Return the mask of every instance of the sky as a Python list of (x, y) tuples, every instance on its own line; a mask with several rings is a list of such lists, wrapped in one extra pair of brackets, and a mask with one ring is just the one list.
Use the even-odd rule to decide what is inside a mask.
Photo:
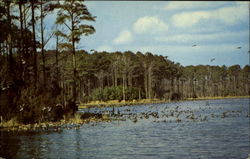
[[(85, 1), (86, 6), (92, 15), (97, 17), (96, 22), (88, 23), (93, 25), (96, 29), (96, 33), (87, 37), (83, 36), (77, 48), (89, 51), (92, 49), (99, 51), (107, 51), (111, 52), (118, 51), (131, 51), (135, 52), (139, 51), (144, 53), (149, 52), (159, 55), (167, 56), (171, 60), (179, 63), (184, 66), (191, 65), (224, 65), (229, 66), (239, 64), (242, 66), (249, 64), (249, 2), (223, 1), (184, 1), (180, 2), (176, 1)], [(54, 22), (55, 15), (51, 15), (47, 19), (47, 23)], [(241, 46), (241, 50), (236, 48)]]

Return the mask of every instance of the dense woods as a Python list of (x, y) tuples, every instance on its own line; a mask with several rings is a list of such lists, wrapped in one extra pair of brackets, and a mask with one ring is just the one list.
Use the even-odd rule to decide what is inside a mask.
[[(90, 53), (84, 50), (76, 50), (76, 46), (82, 37), (92, 34), (96, 31), (93, 26), (84, 24), (87, 21), (94, 22), (96, 17), (92, 16), (82, 1), (70, 0), (66, 0), (60, 3), (57, 1), (33, 0), (27, 1), (14, 1), (6, 0), (0, 2), (0, 116), (5, 120), (16, 117), (18, 121), (25, 123), (61, 119), (63, 115), (70, 116), (77, 110), (77, 103), (95, 100), (100, 100), (104, 101), (111, 100), (130, 100), (151, 99), (155, 98), (167, 100), (178, 100), (182, 99), (212, 96), (242, 96), (250, 94), (250, 66), (247, 65), (242, 68), (238, 65), (228, 66), (211, 66), (207, 65), (189, 66), (184, 67), (180, 64), (169, 60), (167, 56), (161, 56), (148, 52), (144, 53), (127, 51), (123, 52), (102, 52), (94, 51)], [(57, 10), (57, 18), (54, 29), (50, 28), (51, 32), (45, 34), (46, 30), (44, 23), (47, 15), (52, 13)], [(55, 50), (46, 50), (45, 47), (52, 39), (56, 39)]]
[[(134, 53), (130, 51), (122, 52), (97, 52), (89, 53), (85, 51), (76, 51), (77, 67), (77, 76), (76, 80), (77, 86), (77, 101), (86, 102), (92, 100), (116, 100), (151, 99), (155, 98), (169, 100), (176, 100), (181, 99), (214, 96), (241, 96), (249, 94), (249, 87), (250, 67), (247, 65), (242, 68), (238, 65), (234, 65), (229, 67), (223, 66), (211, 66), (207, 65), (189, 66), (184, 67), (167, 59), (167, 57), (156, 55), (148, 52), (144, 54), (140, 52)], [(73, 74), (69, 71), (72, 70), (70, 56), (70, 52), (60, 52), (59, 60), (59, 85), (64, 91), (66, 93), (61, 95), (66, 99), (72, 97), (73, 83)], [(49, 67), (53, 68), (53, 62), (55, 58), (55, 51), (46, 51)]]

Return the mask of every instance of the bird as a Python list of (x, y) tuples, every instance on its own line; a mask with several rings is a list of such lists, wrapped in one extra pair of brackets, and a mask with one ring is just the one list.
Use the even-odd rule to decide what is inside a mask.
[(19, 109), (20, 112), (24, 110), (24, 105), (22, 105), (21, 107), (20, 105), (20, 111)]
[(236, 49), (241, 49), (241, 47), (237, 47)]
[(191, 46), (193, 47), (198, 46), (195, 44), (193, 45)]
[(215, 59), (216, 58), (212, 58), (211, 60), (210, 58), (210, 62), (214, 61)]
[(22, 63), (23, 65), (26, 64), (26, 61), (22, 59)]

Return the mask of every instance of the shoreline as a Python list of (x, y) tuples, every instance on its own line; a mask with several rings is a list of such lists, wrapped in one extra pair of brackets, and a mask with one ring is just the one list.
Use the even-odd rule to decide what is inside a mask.
[[(28, 131), (43, 130), (47, 131), (49, 130), (58, 131), (65, 128), (69, 129), (72, 128), (78, 128), (82, 125), (87, 123), (106, 122), (110, 122), (111, 120), (109, 116), (101, 114), (100, 116), (96, 116), (95, 114), (90, 114), (86, 116), (88, 117), (84, 117), (84, 113), (77, 112), (74, 117), (72, 117), (67, 120), (63, 119), (59, 121), (53, 122), (45, 122), (30, 124), (23, 124), (18, 122), (14, 119), (0, 123), (0, 131)], [(116, 100), (104, 102), (94, 101), (91, 102), (86, 104), (82, 104), (77, 108), (81, 109), (85, 109), (97, 107), (101, 108), (104, 107), (117, 107), (128, 106), (141, 105), (152, 104), (167, 103), (174, 102), (191, 101), (206, 100), (227, 99), (248, 98), (250, 98), (250, 96), (231, 96), (221, 97), (217, 96), (219, 97), (207, 97), (193, 98), (189, 98), (182, 100), (178, 100), (172, 101), (168, 100), (152, 99), (145, 99), (138, 101), (139, 100), (127, 101), (122, 101), (120, 102)]]
[(91, 114), (86, 117), (83, 114), (85, 113), (79, 113), (79, 112), (75, 114), (75, 116), (68, 119), (67, 120), (63, 119), (59, 121), (54, 122), (52, 121), (38, 123), (26, 124), (20, 123), (14, 119), (0, 123), (0, 131), (34, 131), (38, 130), (45, 131), (51, 131), (49, 130), (56, 131), (60, 131), (60, 130), (65, 128), (67, 129), (80, 128), (81, 125), (89, 123), (105, 122), (109, 122), (111, 121), (109, 117), (106, 115), (96, 116), (98, 115), (92, 114)]
[(151, 99), (134, 100), (132, 101), (122, 101), (114, 100), (103, 102), (105, 101), (92, 101), (88, 103), (83, 103), (78, 106), (79, 109), (86, 109), (94, 107), (114, 107), (125, 106), (129, 106), (145, 104), (153, 104), (166, 103), (175, 102), (190, 101), (207, 100), (225, 99), (229, 99), (246, 98), (250, 98), (250, 96), (224, 96), (226, 97), (221, 96), (217, 96), (215, 97), (206, 97), (192, 98), (188, 98), (180, 100), (169, 100)]

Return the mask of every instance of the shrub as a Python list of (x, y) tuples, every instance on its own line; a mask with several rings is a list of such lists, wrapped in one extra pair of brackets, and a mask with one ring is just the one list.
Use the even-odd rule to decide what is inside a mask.
[(21, 91), (21, 94), (16, 103), (17, 107), (16, 114), (18, 121), (25, 124), (41, 122), (46, 121), (57, 121), (63, 119), (64, 114), (65, 115), (69, 117), (73, 116), (75, 112), (76, 112), (78, 107), (77, 106), (72, 100), (68, 100), (65, 105), (61, 104), (62, 100), (62, 97), (53, 93), (42, 91), (42, 92), (33, 88), (28, 88)]
[(171, 100), (181, 100), (182, 98), (182, 94), (180, 93), (173, 93), (171, 96)]
[(94, 90), (93, 91), (91, 94), (93, 100), (103, 100), (103, 90), (100, 88), (98, 88)]
[[(121, 86), (117, 86), (119, 87), (106, 87), (103, 89), (98, 88), (94, 90), (91, 94), (92, 99), (95, 100), (103, 101), (112, 100), (119, 100), (119, 101), (123, 100), (123, 87)], [(125, 89), (125, 92), (126, 100), (131, 100), (138, 99), (139, 97), (139, 90), (137, 88), (131, 87), (129, 87)], [(142, 95), (143, 97), (143, 92)]]

